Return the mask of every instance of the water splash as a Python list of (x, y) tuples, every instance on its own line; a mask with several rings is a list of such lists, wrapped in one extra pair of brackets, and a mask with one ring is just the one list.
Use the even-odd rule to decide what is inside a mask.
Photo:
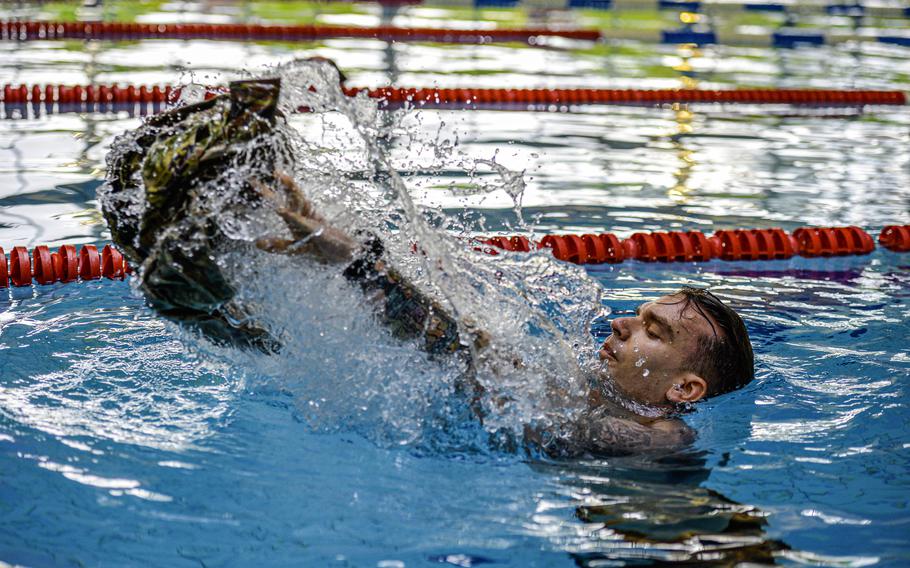
[[(276, 145), (287, 141), (290, 151), (277, 159), (329, 222), (350, 232), (368, 231), (382, 238), (391, 264), (454, 317), (461, 329), (483, 329), (492, 339), (485, 349), (470, 348), (474, 375), (484, 390), (480, 402), (484, 432), (517, 440), (526, 425), (567, 421), (584, 409), (595, 347), (589, 333), (591, 320), (600, 313), (601, 289), (578, 267), (555, 262), (549, 255), (512, 253), (490, 256), (476, 251), (459, 235), (470, 234), (477, 227), (418, 205), (400, 172), (414, 164), (394, 162), (392, 150), (408, 112), (385, 112), (363, 94), (352, 98), (341, 93), (336, 70), (328, 64), (298, 62), (278, 69), (282, 84), (280, 108), (287, 117), (303, 106), (315, 112), (281, 121), (275, 131)], [(243, 153), (211, 186), (207, 215), (235, 241), (219, 253), (218, 264), (237, 291), (235, 301), (283, 344), (278, 356), (238, 351), (228, 355), (243, 367), (251, 384), (276, 384), (296, 395), (300, 417), (317, 429), (354, 429), (386, 444), (421, 444), (447, 436), (462, 442), (465, 422), (477, 424), (454, 390), (458, 377), (469, 371), (462, 360), (438, 361), (419, 351), (415, 345), (394, 340), (372, 315), (373, 308), (336, 270), (301, 257), (282, 257), (257, 250), (253, 242), (264, 235), (288, 236), (279, 216), (265, 208), (236, 208), (244, 179), (264, 173)], [(520, 209), (524, 178), (492, 160), (473, 159), (470, 170), (449, 138), (439, 145), (427, 140), (436, 170), (459, 168), (470, 178), (479, 164), (494, 170), (501, 183), (484, 186), (487, 191), (504, 190), (512, 197), (519, 225), (525, 226)], [(419, 137), (404, 129), (409, 145)]]

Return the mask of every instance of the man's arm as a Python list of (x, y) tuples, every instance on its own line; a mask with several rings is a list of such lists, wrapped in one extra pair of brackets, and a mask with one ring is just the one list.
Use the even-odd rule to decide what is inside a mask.
[(456, 321), (442, 306), (412, 284), (391, 266), (386, 263), (383, 242), (373, 235), (359, 235), (366, 242), (358, 242), (345, 232), (326, 221), (306, 198), (300, 188), (290, 176), (276, 171), (279, 187), (273, 189), (253, 180), (252, 184), (266, 201), (271, 203), (291, 234), (293, 239), (272, 238), (260, 239), (256, 243), (259, 248), (268, 252), (296, 255), (303, 254), (323, 263), (347, 265), (342, 274), (351, 281), (358, 283), (370, 299), (383, 307), (381, 311), (382, 319), (394, 336), (403, 339), (423, 338), (423, 349), (432, 355), (464, 350), (462, 340), (481, 337), (481, 333), (470, 329), (460, 330)]

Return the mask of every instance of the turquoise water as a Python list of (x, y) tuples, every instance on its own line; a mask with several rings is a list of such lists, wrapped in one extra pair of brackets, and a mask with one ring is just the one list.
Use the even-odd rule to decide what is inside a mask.
[[(790, 564), (903, 566), (910, 561), (907, 471), (910, 452), (907, 382), (910, 375), (910, 257), (881, 250), (865, 257), (752, 263), (646, 264), (631, 262), (587, 269), (608, 293), (605, 302), (617, 315), (686, 284), (708, 285), (744, 314), (755, 344), (759, 378), (743, 391), (703, 404), (686, 419), (700, 434), (693, 447), (674, 455), (549, 462), (456, 441), (476, 439), (478, 427), (469, 419), (408, 442), (410, 422), (373, 414), (344, 413), (344, 401), (363, 394), (329, 376), (203, 347), (154, 315), (123, 281), (0, 290), (0, 562), (30, 566), (477, 566), (603, 566), (746, 561)], [(416, 132), (459, 136), (459, 152), (525, 171), (524, 215), (543, 232), (659, 230), (857, 224), (875, 233), (885, 224), (910, 224), (910, 114), (905, 108), (822, 111), (707, 107), (687, 109), (592, 108), (573, 114), (428, 112), (404, 122)], [(874, 45), (780, 51), (721, 47), (700, 51), (628, 43), (592, 53), (582, 45), (548, 51), (508, 46), (457, 47), (335, 40), (311, 45), (178, 42), (2, 44), (2, 82), (216, 82), (289, 59), (318, 54), (335, 59), (354, 85), (581, 86), (678, 87), (684, 75), (705, 87), (764, 86), (906, 89), (909, 49)], [(107, 241), (94, 196), (113, 137), (139, 122), (123, 115), (63, 115), (0, 122), (0, 247)], [(508, 231), (516, 223), (511, 200), (502, 192), (467, 199), (446, 187), (472, 182), (464, 170), (455, 167), (438, 177), (409, 172), (420, 202), (483, 218), (488, 231)], [(393, 389), (369, 400), (410, 420), (423, 413), (400, 404)], [(366, 346), (337, 339), (322, 346), (328, 359), (342, 360)], [(390, 146), (402, 161), (415, 150), (401, 136)], [(370, 23), (377, 17), (366, 13), (333, 17)], [(392, 378), (397, 351), (380, 358)], [(316, 391), (332, 413), (309, 406)], [(207, 18), (242, 18), (225, 8)], [(179, 18), (175, 7), (148, 18)], [(603, 338), (604, 321), (592, 333)]]

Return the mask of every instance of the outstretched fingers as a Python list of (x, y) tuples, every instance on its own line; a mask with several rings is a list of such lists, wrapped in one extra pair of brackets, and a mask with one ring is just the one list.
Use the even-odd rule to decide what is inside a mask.
[(277, 207), (279, 211), (283, 209), (295, 212), (303, 216), (322, 221), (321, 217), (316, 212), (314, 207), (304, 194), (302, 190), (290, 175), (277, 170), (274, 175), (279, 184), (287, 201), (283, 203), (278, 192), (258, 178), (250, 177), (249, 183), (257, 193)]
[(304, 194), (302, 190), (293, 178), (285, 172), (280, 171), (276, 171), (275, 175), (278, 181), (284, 186), (286, 194), (288, 198), (288, 208), (299, 213), (303, 216), (321, 220), (320, 216), (316, 213), (314, 207)]
[(278, 197), (277, 193), (259, 179), (251, 176), (248, 181), (255, 191), (261, 195), (265, 199), (278, 206)]
[(256, 243), (257, 247), (264, 251), (283, 254), (311, 254), (320, 261), (329, 263), (350, 261), (357, 244), (344, 232), (328, 224), (315, 210), (291, 176), (283, 172), (275, 171), (274, 177), (284, 189), (285, 200), (279, 193), (258, 179), (250, 178), (250, 184), (262, 197), (274, 204), (274, 211), (283, 219), (293, 239), (271, 238), (259, 239)]
[(283, 208), (276, 211), (282, 218), (285, 222), (294, 238), (298, 240), (307, 238), (323, 229), (323, 223), (312, 218), (306, 217), (296, 212)]
[(281, 254), (289, 254), (296, 241), (288, 239), (269, 237), (257, 239), (255, 242), (256, 247), (266, 252)]
[[(311, 247), (300, 246), (300, 241), (309, 237), (320, 229), (319, 223), (302, 215), (289, 207), (285, 207), (278, 193), (259, 179), (251, 177), (249, 183), (257, 193), (275, 206), (275, 211), (284, 221), (292, 235), (292, 239), (272, 237), (258, 239), (255, 244), (260, 249), (270, 253), (287, 254), (298, 254)], [(279, 179), (285, 188), (294, 183), (287, 175), (281, 173)], [(293, 205), (294, 199), (288, 199)], [(299, 193), (299, 187), (295, 190)]]

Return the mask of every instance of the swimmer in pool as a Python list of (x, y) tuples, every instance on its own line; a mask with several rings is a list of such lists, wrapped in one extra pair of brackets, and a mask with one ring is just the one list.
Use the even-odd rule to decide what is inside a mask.
[[(678, 292), (640, 305), (633, 317), (614, 318), (611, 323), (611, 332), (598, 352), (603, 367), (597, 385), (589, 394), (588, 408), (580, 420), (557, 426), (559, 432), (526, 430), (525, 440), (553, 456), (621, 454), (680, 447), (693, 441), (695, 433), (676, 417), (682, 407), (741, 388), (754, 379), (754, 356), (745, 325), (739, 315), (707, 290), (685, 287)], [(272, 202), (292, 233), (292, 239), (261, 239), (256, 245), (270, 252), (310, 255), (324, 262), (346, 266), (343, 274), (384, 299), (383, 318), (397, 336), (408, 339), (423, 335), (424, 347), (430, 354), (458, 350), (468, 341), (481, 350), (487, 340), (481, 330), (466, 330), (464, 338), (452, 317), (409, 285), (384, 263), (381, 242), (372, 238), (362, 244), (324, 221), (312, 208), (292, 179), (280, 173), (277, 178), (291, 198), (280, 200), (272, 189), (259, 187), (264, 197)], [(636, 405), (646, 405), (654, 415), (644, 416), (631, 410)], [(284, 202), (296, 204), (296, 210), (280, 205)], [(641, 360), (647, 361), (647, 374), (643, 370)], [(474, 383), (470, 388), (483, 389)], [(304, 248), (294, 248), (305, 242)]]
[[(223, 210), (271, 208), (285, 223), (291, 238), (262, 238), (255, 244), (270, 253), (304, 255), (339, 267), (345, 277), (361, 286), (368, 297), (376, 299), (380, 317), (397, 338), (417, 340), (430, 355), (456, 354), (467, 359), (469, 372), (459, 387), (474, 401), (484, 389), (471, 375), (470, 353), (481, 353), (490, 341), (484, 331), (460, 326), (447, 312), (400, 276), (386, 261), (381, 240), (369, 235), (350, 235), (326, 222), (311, 205), (291, 178), (279, 172), (279, 139), (270, 138), (268, 144), (257, 144), (260, 135), (275, 135), (279, 80), (252, 80), (232, 83), (228, 94), (156, 115), (118, 144), (126, 149), (109, 158), (107, 183), (101, 192), (102, 209), (116, 244), (139, 271), (139, 286), (151, 306), (164, 316), (200, 330), (215, 341), (273, 351), (281, 348), (234, 297), (235, 292), (215, 260), (221, 246), (230, 246), (231, 237), (206, 214), (215, 205)], [(525, 431), (526, 444), (553, 456), (621, 454), (680, 447), (690, 442), (695, 435), (677, 416), (686, 405), (742, 387), (753, 378), (753, 355), (745, 327), (740, 317), (707, 291), (688, 288), (642, 305), (634, 317), (614, 319), (611, 333), (599, 351), (602, 367), (588, 398), (588, 407), (578, 420)], [(213, 205), (212, 196), (200, 190), (209, 181), (219, 181), (233, 159), (243, 159), (258, 166), (257, 174), (240, 183), (239, 201)], [(647, 359), (647, 377), (636, 362)], [(653, 412), (636, 412), (637, 405), (646, 405)]]

